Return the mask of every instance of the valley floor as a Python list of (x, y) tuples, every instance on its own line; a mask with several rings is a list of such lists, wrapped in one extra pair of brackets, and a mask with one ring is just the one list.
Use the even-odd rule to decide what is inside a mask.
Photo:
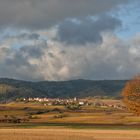
[[(80, 110), (71, 110), (63, 106), (45, 106), (42, 104), (36, 103), (17, 103), (13, 102), (8, 104), (0, 104), (0, 140), (140, 140), (140, 117), (135, 115), (127, 110), (117, 109), (110, 107), (107, 108), (103, 107), (86, 106), (82, 106)], [(117, 102), (119, 101), (113, 100), (106, 100), (106, 102)]]

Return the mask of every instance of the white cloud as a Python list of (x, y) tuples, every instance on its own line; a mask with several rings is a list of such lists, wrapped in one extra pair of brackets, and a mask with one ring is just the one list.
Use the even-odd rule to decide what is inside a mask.
[[(0, 67), (2, 67), (0, 71), (0, 76), (12, 77), (21, 79), (32, 80), (65, 80), (81, 78), (90, 79), (119, 79), (128, 78), (140, 72), (140, 44), (139, 35), (136, 35), (133, 39), (124, 41), (120, 39), (116, 36), (110, 32), (102, 33), (103, 42), (98, 44), (92, 43), (87, 43), (85, 47), (85, 45), (80, 45), (76, 46), (72, 45), (66, 46), (67, 44), (56, 41), (50, 38), (48, 43), (44, 43), (41, 39), (36, 45), (32, 39), (32, 45), (30, 46), (26, 45), (18, 49), (12, 48), (9, 46), (15, 42), (15, 38), (12, 43), (11, 39), (7, 39), (6, 43), (2, 42), (0, 46), (1, 56)], [(30, 54), (34, 52), (34, 56)]]

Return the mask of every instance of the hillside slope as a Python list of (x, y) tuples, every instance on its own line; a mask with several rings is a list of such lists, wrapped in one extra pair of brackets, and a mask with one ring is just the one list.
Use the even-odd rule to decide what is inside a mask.
[(98, 96), (119, 96), (121, 91), (124, 86), (126, 82), (125, 80), (108, 80), (98, 81), (88, 80), (84, 80), (78, 79), (80, 80), (62, 81), (57, 81), (59, 82), (52, 81), (32, 82), (17, 80), (2, 78), (0, 80), (0, 101), (3, 101), (12, 100), (16, 98), (23, 97), (49, 97), (54, 98), (58, 97), (60, 98), (79, 97)]

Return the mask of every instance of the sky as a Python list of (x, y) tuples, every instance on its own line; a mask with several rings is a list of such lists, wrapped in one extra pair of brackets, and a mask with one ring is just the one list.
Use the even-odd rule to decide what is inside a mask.
[(40, 81), (44, 80), (53, 81), (60, 81), (76, 79), (104, 80), (119, 79), (128, 79), (140, 73), (140, 12), (139, 8), (140, 4), (140, 0), (19, 0), (0, 0), (0, 77), (19, 79), (33, 81)]

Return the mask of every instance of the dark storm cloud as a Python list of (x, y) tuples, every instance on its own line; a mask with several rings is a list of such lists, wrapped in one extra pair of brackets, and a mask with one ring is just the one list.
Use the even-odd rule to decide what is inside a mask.
[(90, 18), (86, 19), (85, 19), (81, 21), (66, 20), (66, 21), (61, 23), (58, 27), (58, 35), (57, 39), (60, 41), (65, 42), (68, 44), (82, 44), (89, 43), (94, 42), (92, 43), (97, 43), (103, 40), (102, 39), (101, 33), (107, 31), (112, 31), (116, 29), (117, 27), (121, 26), (121, 21), (117, 19), (110, 16), (104, 15), (105, 16), (100, 16), (96, 21)]
[(27, 28), (32, 29), (40, 29), (48, 27), (56, 24), (62, 20), (67, 19), (65, 18), (81, 17), (85, 17), (89, 15), (98, 15), (107, 12), (111, 10), (120, 4), (127, 2), (129, 1), (127, 0), (103, 0), (105, 1), (99, 0), (0, 0), (0, 25), (1, 27), (5, 27), (10, 26)]

